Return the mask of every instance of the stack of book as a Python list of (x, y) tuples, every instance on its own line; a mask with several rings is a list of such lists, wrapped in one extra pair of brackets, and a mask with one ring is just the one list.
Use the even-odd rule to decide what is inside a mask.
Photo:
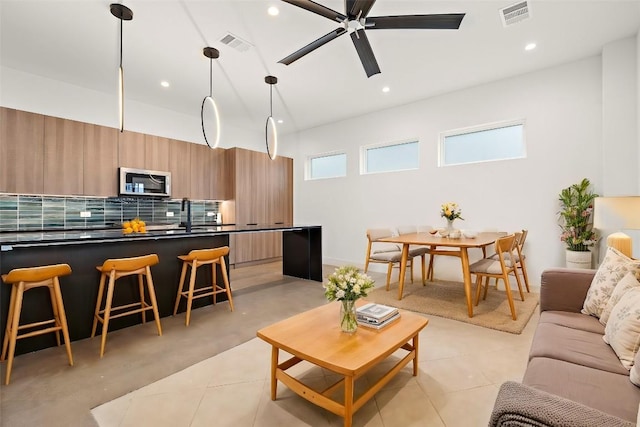
[(380, 329), (400, 318), (400, 314), (397, 308), (373, 303), (369, 303), (356, 309), (357, 320), (360, 325), (377, 329)]

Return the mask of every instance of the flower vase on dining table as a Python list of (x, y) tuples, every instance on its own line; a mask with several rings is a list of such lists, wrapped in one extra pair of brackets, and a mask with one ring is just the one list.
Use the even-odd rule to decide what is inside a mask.
[(352, 333), (356, 332), (358, 326), (357, 321), (356, 308), (355, 304), (355, 300), (342, 300), (341, 303), (342, 303), (340, 313), (340, 324), (342, 331), (348, 333)]
[(455, 230), (454, 226), (453, 225), (454, 221), (455, 220), (447, 219), (447, 230), (449, 235), (451, 235)]

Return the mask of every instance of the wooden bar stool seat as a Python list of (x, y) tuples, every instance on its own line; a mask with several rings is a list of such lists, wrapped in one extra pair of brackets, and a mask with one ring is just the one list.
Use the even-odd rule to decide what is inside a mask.
[[(7, 322), (0, 361), (4, 360), (8, 350), (7, 366), (5, 384), (9, 384), (17, 340), (48, 333), (55, 333), (58, 347), (61, 343), (60, 338), (60, 330), (62, 332), (70, 367), (73, 366), (73, 361), (66, 317), (59, 284), (59, 277), (71, 274), (71, 267), (65, 263), (45, 266), (13, 269), (8, 274), (2, 275), (2, 280), (6, 283), (12, 285)], [(38, 287), (48, 287), (53, 311), (53, 319), (20, 325), (19, 323), (23, 300), (24, 292)], [(20, 333), (18, 331), (28, 329), (31, 331)]]
[[(179, 285), (173, 315), (177, 314), (181, 296), (187, 299), (186, 317), (185, 322), (187, 327), (190, 323), (191, 308), (194, 299), (210, 296), (213, 296), (213, 304), (216, 304), (217, 293), (225, 293), (228, 299), (231, 311), (234, 310), (232, 298), (224, 256), (228, 255), (229, 251), (229, 247), (225, 246), (220, 248), (191, 250), (188, 255), (182, 255), (177, 257), (183, 262)], [(199, 288), (195, 288), (196, 274), (198, 267), (211, 264), (212, 274), (212, 282), (211, 287), (208, 286)], [(217, 265), (220, 265), (224, 287), (217, 284)], [(191, 266), (189, 283), (188, 288), (184, 291), (184, 284), (187, 271), (189, 266)]]
[[(116, 259), (107, 259), (102, 266), (95, 267), (101, 274), (91, 336), (95, 336), (98, 322), (102, 322), (102, 329), (100, 357), (103, 357), (106, 344), (106, 337), (110, 319), (141, 313), (143, 323), (146, 323), (146, 311), (151, 310), (154, 314), (158, 335), (162, 335), (159, 313), (150, 267), (159, 263), (158, 255), (153, 254), (135, 257)], [(112, 306), (115, 283), (117, 279), (137, 274), (140, 301), (133, 303), (116, 306)], [(108, 277), (108, 283), (104, 308), (101, 308), (105, 285)], [(145, 277), (149, 296), (150, 304), (146, 302), (144, 288)]]

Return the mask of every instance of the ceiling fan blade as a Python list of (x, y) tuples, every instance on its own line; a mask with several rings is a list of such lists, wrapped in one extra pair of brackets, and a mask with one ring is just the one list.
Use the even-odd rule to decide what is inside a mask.
[(346, 5), (346, 11), (350, 18), (354, 18), (360, 16), (360, 18), (366, 17), (376, 0), (347, 0)]
[(465, 15), (464, 13), (455, 13), (451, 14), (410, 15), (396, 16), (371, 17), (367, 18), (365, 26), (366, 30), (381, 29), (458, 29)]
[(360, 29), (351, 33), (351, 37), (366, 73), (368, 78), (381, 72), (377, 62), (367, 37), (363, 29)]
[(332, 40), (345, 33), (346, 33), (346, 28), (340, 27), (323, 36), (314, 41), (288, 56), (278, 62), (283, 64), (288, 65), (302, 57)]
[(282, 0), (285, 2), (297, 6), (301, 8), (325, 17), (338, 22), (343, 22), (347, 17), (342, 14), (324, 6), (310, 0)]

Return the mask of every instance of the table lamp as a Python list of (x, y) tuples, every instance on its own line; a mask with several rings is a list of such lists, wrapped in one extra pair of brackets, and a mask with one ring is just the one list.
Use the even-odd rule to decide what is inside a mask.
[[(600, 230), (640, 230), (640, 196), (630, 196), (628, 197), (597, 197), (594, 201), (594, 227)], [(632, 256), (632, 238), (621, 231), (617, 231), (607, 236), (607, 246), (611, 246), (631, 258)]]

